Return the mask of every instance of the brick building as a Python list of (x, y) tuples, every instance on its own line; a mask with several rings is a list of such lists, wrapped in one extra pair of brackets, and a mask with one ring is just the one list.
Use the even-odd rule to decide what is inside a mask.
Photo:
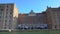
[(50, 30), (51, 29), (60, 29), (60, 7), (56, 8), (47, 7), (46, 13), (47, 17), (47, 22)]
[[(19, 14), (18, 20), (19, 18), (19, 23), (20, 25), (18, 26), (21, 26), (21, 24), (26, 25), (30, 27), (40, 27), (44, 28), (42, 27), (47, 27), (49, 29), (60, 29), (60, 7), (56, 8), (47, 7), (46, 11), (41, 13), (34, 13), (32, 9), (31, 12), (27, 14)], [(43, 26), (43, 25), (44, 25), (45, 26)]]
[(21, 26), (26, 26), (31, 28), (31, 27), (35, 28), (36, 27), (43, 27), (41, 28), (46, 27), (47, 27), (46, 18), (46, 12), (38, 13), (34, 13), (32, 9), (31, 12), (27, 14), (19, 14), (19, 17), (18, 18), (20, 26), (23, 25)]

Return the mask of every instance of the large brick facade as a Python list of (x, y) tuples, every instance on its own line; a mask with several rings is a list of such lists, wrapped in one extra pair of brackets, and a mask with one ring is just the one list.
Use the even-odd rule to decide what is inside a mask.
[[(47, 26), (48, 29), (60, 29), (60, 7), (56, 8), (47, 7), (46, 11), (41, 13), (35, 13), (32, 11), (30, 13), (27, 14), (19, 14), (18, 20), (20, 20), (18, 21), (19, 24), (25, 24), (25, 25), (28, 25), (28, 26), (35, 25), (35, 27), (38, 25), (38, 26), (41, 26), (41, 24), (46, 24), (44, 26)], [(47, 24), (47, 25), (46, 25)]]
[(55, 8), (47, 7), (46, 13), (47, 17), (47, 22), (50, 30), (51, 29), (60, 29), (60, 6), (59, 8)]
[(31, 12), (27, 14), (19, 14), (18, 21), (19, 19), (19, 24), (22, 25), (23, 24), (28, 26), (29, 27), (36, 27), (44, 25), (44, 24), (47, 25), (46, 20), (46, 12), (38, 13), (34, 13), (31, 9)]

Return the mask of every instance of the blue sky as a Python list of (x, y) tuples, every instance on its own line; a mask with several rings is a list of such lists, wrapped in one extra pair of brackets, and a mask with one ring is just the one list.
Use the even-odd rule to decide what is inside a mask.
[(15, 3), (16, 4), (19, 11), (19, 13), (29, 13), (32, 9), (35, 13), (39, 13), (46, 10), (47, 6), (52, 7), (59, 7), (60, 5), (60, 0), (0, 0), (0, 3)]

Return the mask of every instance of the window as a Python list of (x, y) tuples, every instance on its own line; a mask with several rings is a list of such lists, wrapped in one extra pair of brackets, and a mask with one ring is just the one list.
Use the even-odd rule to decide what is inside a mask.
[(8, 11), (8, 9), (5, 10)]
[(13, 9), (9, 10), (12, 11), (13, 11)]
[(6, 17), (7, 19), (7, 14)]
[(6, 16), (8, 13), (8, 11), (6, 11)]
[(0, 11), (3, 11), (3, 9), (0, 9)]
[(2, 13), (3, 12), (0, 12), (0, 16)]
[(6, 29), (6, 27), (3, 28)]
[(5, 24), (7, 21), (8, 20), (5, 20)]
[(0, 6), (0, 8), (3, 8), (3, 6)]
[(0, 17), (1, 19), (1, 15)]
[(12, 12), (9, 13), (12, 14)]
[(8, 9), (8, 4), (7, 7)]
[(5, 25), (4, 29), (6, 29), (6, 22)]
[(11, 29), (11, 27), (8, 28)]
[(10, 21), (8, 27), (10, 30), (12, 26), (11, 27)]
[(13, 16), (10, 15), (9, 17), (11, 18)]
[(1, 23), (1, 19), (0, 21)]
[(11, 20), (8, 21), (11, 22)]
[(57, 25), (55, 25), (55, 28), (57, 28)]

